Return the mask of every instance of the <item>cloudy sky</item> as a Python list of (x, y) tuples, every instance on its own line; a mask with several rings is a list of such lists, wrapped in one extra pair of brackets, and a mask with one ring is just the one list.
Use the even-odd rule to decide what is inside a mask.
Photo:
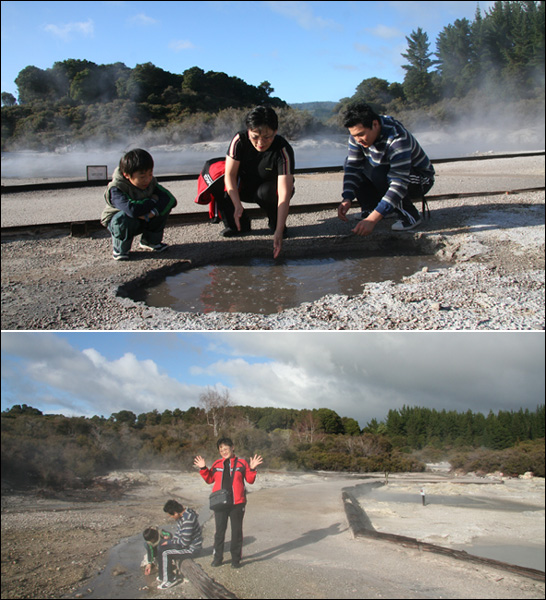
[[(69, 2), (51, 1), (1, 1), (1, 90), (17, 96), (16, 77), (24, 67), (52, 68), (54, 62), (74, 58), (104, 64), (120, 62), (131, 68), (149, 62), (169, 72), (180, 73), (193, 66), (237, 76), (253, 86), (268, 80), (275, 89), (275, 94), (289, 103), (316, 101), (335, 101), (353, 94), (357, 85), (365, 78), (376, 77), (402, 83), (405, 72), (400, 66), (406, 62), (400, 54), (408, 49), (406, 37), (420, 27), (427, 33), (433, 52), (438, 34), (444, 27), (463, 17), (473, 22), (478, 3), (474, 1), (376, 1), (360, 2), (338, 0), (334, 2), (326, 1), (202, 1), (198, 2), (88, 1)], [(487, 11), (494, 2), (479, 1), (480, 10)]]
[(201, 393), (209, 387), (228, 391), (234, 403), (241, 405), (305, 408), (331, 407), (342, 416), (354, 417), (363, 428), (372, 418), (383, 420), (389, 409), (407, 405), (462, 411), (517, 410), (521, 407), (534, 410), (544, 399), (544, 336), (542, 332), (441, 333), (401, 332), (213, 332), (209, 333), (117, 332), (2, 332), (2, 411), (16, 404), (27, 404), (48, 413), (107, 416), (125, 408), (136, 413), (177, 408), (184, 410), (197, 405)]

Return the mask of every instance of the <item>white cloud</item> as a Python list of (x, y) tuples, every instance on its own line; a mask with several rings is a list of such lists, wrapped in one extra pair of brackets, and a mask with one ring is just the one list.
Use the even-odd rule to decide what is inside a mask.
[(148, 355), (155, 358), (139, 359), (126, 345), (113, 360), (95, 348), (78, 351), (66, 339), (50, 333), (4, 332), (2, 336), (2, 374), (3, 406), (26, 403), (46, 412), (58, 412), (63, 406), (65, 414), (109, 415), (125, 408), (136, 413), (197, 406), (200, 395), (208, 385), (228, 390), (233, 401), (240, 405), (288, 407), (298, 409), (328, 407), (345, 416), (356, 418), (363, 427), (371, 418), (384, 419), (388, 411), (406, 405), (460, 411), (518, 410), (521, 406), (532, 410), (544, 401), (544, 336), (539, 333), (400, 332), (216, 332), (192, 338), (192, 343), (203, 350), (186, 359), (184, 366), (191, 377), (201, 376), (198, 383), (184, 383), (175, 378), (179, 371), (166, 372), (156, 346), (169, 342), (169, 334), (139, 334), (140, 352), (151, 335), (155, 345)]
[(267, 1), (263, 3), (268, 6), (272, 11), (282, 15), (296, 22), (304, 29), (334, 29), (338, 30), (342, 27), (331, 19), (324, 19), (315, 15), (309, 2), (299, 1)]
[(173, 50), (178, 52), (179, 51), (195, 48), (194, 44), (188, 40), (173, 40), (173, 41), (169, 43), (169, 48)]
[(2, 333), (2, 348), (4, 355), (9, 355), (8, 361), (9, 369), (3, 375), (9, 381), (14, 404), (39, 405), (44, 412), (59, 410), (58, 406), (65, 406), (68, 413), (109, 415), (120, 410), (127, 409), (137, 413), (178, 407), (185, 409), (197, 404), (202, 387), (182, 383), (160, 370), (152, 359), (140, 360), (128, 351), (116, 360), (109, 360), (94, 349), (79, 351), (71, 347), (69, 343), (50, 334), (42, 334)]
[(372, 28), (366, 28), (365, 31), (366, 33), (379, 38), (386, 40), (390, 40), (396, 38), (403, 37), (404, 35), (399, 29), (382, 25), (378, 25)]
[(268, 357), (267, 361), (256, 364), (251, 360), (238, 359), (211, 365), (210, 371), (230, 375), (232, 382), (232, 397), (239, 403), (286, 406), (297, 408), (326, 406), (335, 410), (342, 416), (353, 416), (364, 425), (372, 418), (383, 419), (390, 408), (400, 408), (404, 405), (463, 411), (470, 409), (482, 412), (517, 409), (521, 406), (533, 407), (542, 402), (544, 387), (544, 376), (539, 366), (544, 355), (543, 337), (518, 334), (426, 333), (347, 332), (283, 333), (270, 332), (224, 337), (234, 355), (253, 357)]
[(159, 23), (159, 21), (151, 17), (150, 17), (143, 13), (138, 13), (140, 14), (135, 15), (128, 20), (132, 24), (140, 26), (151, 26), (155, 25)]
[(94, 33), (94, 23), (92, 19), (89, 19), (85, 22), (77, 22), (60, 25), (50, 24), (44, 26), (44, 30), (65, 41), (69, 41), (74, 38), (80, 36), (89, 37), (93, 37)]

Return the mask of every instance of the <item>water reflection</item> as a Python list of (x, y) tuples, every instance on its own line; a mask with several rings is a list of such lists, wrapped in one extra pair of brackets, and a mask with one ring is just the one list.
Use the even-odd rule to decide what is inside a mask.
[(446, 266), (433, 256), (376, 256), (340, 258), (329, 256), (310, 258), (287, 259), (281, 261), (265, 258), (243, 258), (189, 270), (167, 278), (161, 283), (147, 290), (143, 297), (134, 298), (155, 307), (169, 307), (180, 312), (245, 312), (257, 314), (271, 314), (315, 300), (329, 294), (355, 295), (361, 292), (363, 285), (370, 282), (392, 280), (397, 281), (425, 267), (432, 269)]

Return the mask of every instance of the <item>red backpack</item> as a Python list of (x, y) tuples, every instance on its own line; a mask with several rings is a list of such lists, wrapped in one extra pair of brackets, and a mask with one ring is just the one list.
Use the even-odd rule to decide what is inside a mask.
[(224, 180), (226, 156), (207, 160), (204, 165), (198, 178), (197, 189), (197, 195), (194, 202), (202, 205), (209, 204), (209, 217), (215, 222), (220, 222), (220, 215), (217, 206), (217, 198), (224, 194), (225, 190), (225, 184)]

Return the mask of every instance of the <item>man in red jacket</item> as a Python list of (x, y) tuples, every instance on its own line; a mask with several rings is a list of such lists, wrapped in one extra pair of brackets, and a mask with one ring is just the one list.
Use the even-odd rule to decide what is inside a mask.
[(262, 457), (257, 455), (250, 459), (249, 463), (243, 459), (236, 457), (232, 440), (228, 438), (222, 438), (216, 442), (221, 458), (215, 461), (210, 469), (206, 467), (206, 463), (203, 457), (197, 456), (194, 461), (194, 465), (200, 469), (200, 473), (207, 484), (213, 483), (213, 492), (223, 489), (230, 490), (232, 494), (232, 501), (224, 507), (215, 511), (215, 521), (216, 529), (214, 541), (214, 558), (211, 566), (220, 566), (223, 561), (224, 544), (228, 518), (231, 522), (231, 545), (232, 567), (236, 568), (240, 567), (243, 541), (243, 521), (246, 503), (245, 481), (250, 484), (254, 483), (256, 476), (256, 469), (263, 461)]

